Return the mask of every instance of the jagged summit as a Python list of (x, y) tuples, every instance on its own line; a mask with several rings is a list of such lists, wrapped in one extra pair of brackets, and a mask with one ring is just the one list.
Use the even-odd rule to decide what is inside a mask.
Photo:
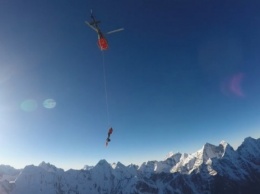
[(37, 166), (40, 167), (45, 170), (49, 172), (54, 172), (59, 171), (64, 169), (57, 168), (56, 166), (55, 166), (49, 163), (47, 163), (43, 161), (44, 162), (42, 162)]
[(224, 148), (225, 147), (229, 145), (226, 141), (222, 140), (220, 143), (220, 146), (221, 144)]
[(115, 165), (114, 169), (125, 168), (125, 165), (120, 162), (117, 162)]
[(179, 162), (180, 159), (182, 155), (180, 152), (175, 153), (171, 152), (166, 156), (166, 160), (174, 160), (176, 163)]
[[(256, 139), (255, 139), (251, 137), (246, 137), (248, 138), (245, 138), (242, 144), (238, 147), (237, 151), (239, 154), (244, 156), (244, 159), (249, 160), (250, 160), (256, 165), (260, 166), (260, 138)], [(260, 169), (259, 170), (260, 172)]]
[(202, 162), (206, 162), (209, 160), (207, 159), (217, 158), (221, 158), (223, 154), (224, 151), (222, 146), (216, 146), (208, 143), (207, 142), (199, 152), (197, 152), (198, 159), (199, 158), (204, 161)]
[(247, 137), (247, 139), (246, 137), (240, 147), (243, 147), (251, 151), (256, 151), (254, 152), (260, 153), (259, 147), (260, 145), (260, 139), (255, 139), (251, 137)]
[(84, 165), (83, 170), (90, 170), (95, 166)]
[(111, 167), (111, 163), (110, 165), (105, 159), (101, 159), (96, 165), (95, 167), (100, 166), (107, 166)]
[(258, 141), (259, 143), (259, 139), (256, 139), (251, 137), (247, 137), (243, 140), (245, 141), (241, 144), (245, 143), (249, 143), (248, 142), (254, 143)]
[(49, 163), (47, 163), (43, 161), (44, 162), (41, 162), (38, 166), (42, 168), (43, 168), (48, 171), (54, 169), (52, 170), (56, 169), (56, 166), (53, 165)]

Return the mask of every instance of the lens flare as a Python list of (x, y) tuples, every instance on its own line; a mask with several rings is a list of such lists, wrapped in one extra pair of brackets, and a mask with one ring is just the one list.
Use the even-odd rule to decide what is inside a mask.
[(36, 101), (32, 99), (28, 99), (28, 100), (23, 101), (20, 106), (21, 109), (26, 112), (32, 112), (36, 110), (38, 106), (38, 105)]
[(245, 94), (242, 88), (242, 84), (244, 80), (244, 73), (238, 73), (229, 77), (223, 81), (221, 85), (221, 89), (222, 93), (228, 96), (234, 95), (238, 97), (245, 97)]
[(51, 109), (55, 108), (56, 105), (56, 101), (53, 99), (46, 99), (43, 103), (43, 107), (45, 107), (47, 109)]
[(243, 91), (241, 87), (241, 84), (243, 80), (244, 76), (242, 73), (241, 73), (234, 75), (231, 80), (229, 87), (230, 86), (231, 93), (232, 92), (236, 95), (242, 97), (244, 97), (244, 95)]

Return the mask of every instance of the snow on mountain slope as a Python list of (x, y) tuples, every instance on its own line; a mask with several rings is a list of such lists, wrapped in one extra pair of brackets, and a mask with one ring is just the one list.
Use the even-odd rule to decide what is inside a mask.
[(9, 181), (14, 181), (15, 179), (21, 171), (21, 170), (14, 169), (14, 168), (8, 165), (0, 165), (0, 181), (6, 180)]
[(12, 194), (21, 194), (21, 190), (23, 194), (24, 193), (31, 193), (38, 194), (43, 193), (56, 194), (55, 191), (56, 190), (54, 186), (57, 184), (57, 180), (59, 180), (60, 174), (61, 172), (58, 171), (54, 172), (40, 166), (36, 166), (30, 165), (31, 166), (26, 166), (23, 170), (19, 175), (15, 181), (15, 187), (12, 192)]
[(14, 169), (14, 168), (8, 165), (0, 165), (0, 194), (9, 194), (11, 191), (13, 187), (13, 182), (14, 184), (15, 180), (19, 174), (20, 174), (21, 170)]
[(260, 139), (254, 139), (250, 137), (246, 138), (245, 138), (244, 142), (239, 146), (237, 150), (240, 155), (243, 155), (243, 158), (250, 161), (256, 165), (260, 166)]
[(83, 194), (87, 193), (96, 194), (102, 194), (111, 193), (115, 194), (156, 193), (168, 193), (191, 194), (195, 193), (204, 194), (213, 193), (230, 194), (234, 193), (249, 194), (257, 193), (260, 189), (260, 154), (260, 139), (246, 138), (239, 148), (235, 151), (229, 144), (223, 141), (217, 146), (207, 143), (199, 150), (192, 154), (180, 154), (182, 153), (170, 154), (164, 161), (149, 161), (142, 164), (141, 166), (131, 165), (126, 166), (119, 162), (110, 164), (105, 160), (101, 160), (93, 167), (87, 168), (80, 170), (72, 170), (65, 171), (54, 166), (48, 163), (43, 162), (38, 166), (29, 165), (20, 171), (8, 166), (0, 165), (0, 194), (26, 194), (30, 193), (37, 194)]
[(207, 143), (200, 149), (200, 150), (192, 154), (184, 154), (180, 157), (180, 161), (173, 167), (171, 171), (172, 173), (177, 172), (183, 173), (185, 174), (189, 174), (194, 171), (194, 170), (199, 169), (202, 164), (205, 164), (210, 167), (208, 168), (212, 175), (216, 174), (216, 173), (211, 167), (213, 158), (218, 158), (218, 159), (222, 158), (224, 154), (227, 150), (225, 149), (229, 146), (225, 144), (225, 148), (221, 143), (219, 146), (215, 146), (211, 144)]
[(163, 161), (152, 161), (144, 162), (138, 169), (138, 171), (142, 173), (144, 176), (149, 177), (154, 173), (162, 173), (162, 172), (166, 173), (170, 173), (171, 170), (173, 166), (175, 166), (180, 160), (182, 156), (182, 154), (178, 153), (174, 154), (169, 154), (167, 158)]

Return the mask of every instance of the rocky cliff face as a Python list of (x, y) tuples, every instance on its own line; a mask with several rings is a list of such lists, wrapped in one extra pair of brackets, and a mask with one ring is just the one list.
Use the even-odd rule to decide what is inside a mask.
[(241, 146), (235, 151), (228, 143), (222, 142), (217, 146), (207, 143), (198, 151), (192, 154), (171, 154), (165, 161), (151, 161), (143, 163), (141, 166), (132, 165), (126, 166), (119, 162), (116, 164), (110, 164), (105, 160), (100, 160), (96, 166), (92, 167), (88, 166), (81, 170), (73, 170), (65, 171), (47, 163), (42, 163), (38, 166), (27, 166), (20, 171), (8, 166), (0, 166), (0, 194), (26, 194), (30, 193), (37, 194), (84, 194), (88, 193), (95, 194), (142, 194), (146, 193), (153, 194), (233, 194), (253, 194), (260, 193), (260, 139), (254, 139), (249, 137), (245, 139)]

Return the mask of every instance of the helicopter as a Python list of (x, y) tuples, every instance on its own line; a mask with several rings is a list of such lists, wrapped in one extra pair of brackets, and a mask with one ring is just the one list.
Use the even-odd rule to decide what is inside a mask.
[[(92, 9), (91, 12), (91, 17), (92, 21), (91, 22), (85, 21), (86, 24), (97, 33), (98, 37), (98, 41), (97, 43), (101, 51), (109, 49), (108, 48), (108, 42), (104, 35), (100, 29), (98, 25), (98, 24), (102, 22), (97, 20), (96, 20), (93, 14)], [(118, 28), (120, 29), (113, 30), (106, 33), (107, 34), (109, 34), (117, 32), (124, 30), (124, 28)]]

